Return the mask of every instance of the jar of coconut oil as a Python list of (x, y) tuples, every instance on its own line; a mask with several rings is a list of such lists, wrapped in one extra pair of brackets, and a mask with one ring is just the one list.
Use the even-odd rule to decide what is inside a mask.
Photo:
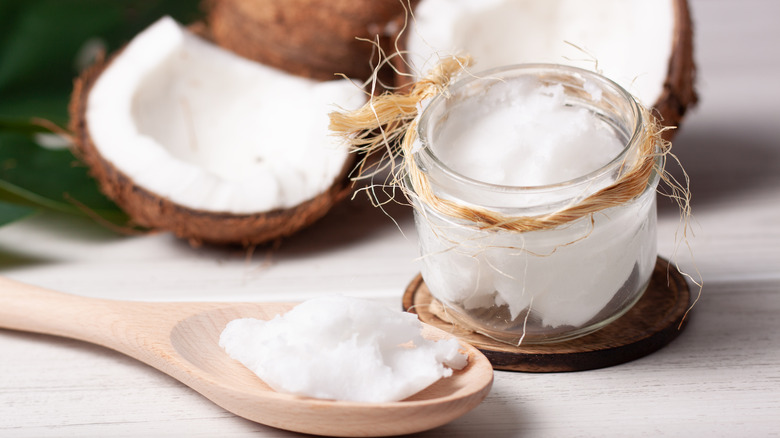
[[(645, 113), (629, 93), (610, 80), (590, 71), (558, 65), (519, 65), (467, 75), (450, 86), (447, 92), (429, 101), (418, 120), (412, 156), (417, 173), (409, 173), (404, 181), (414, 204), (421, 254), (423, 279), (434, 298), (441, 303), (447, 318), (459, 325), (503, 342), (515, 344), (547, 343), (572, 339), (595, 331), (620, 317), (641, 297), (648, 284), (656, 262), (656, 190), (663, 157), (644, 134)], [(641, 160), (649, 160), (649, 166), (637, 174)]]

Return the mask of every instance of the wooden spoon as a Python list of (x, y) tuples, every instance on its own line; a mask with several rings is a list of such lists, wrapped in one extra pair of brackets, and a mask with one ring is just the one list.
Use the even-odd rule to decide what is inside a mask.
[[(80, 297), (46, 290), (0, 277), (0, 328), (54, 335), (81, 340), (113, 349), (143, 362), (175, 378), (230, 412), (253, 421), (282, 429), (312, 434), (338, 436), (381, 436), (407, 434), (430, 429), (444, 424), (471, 410), (485, 398), (492, 386), (493, 376), (491, 364), (479, 351), (467, 344), (460, 344), (469, 356), (468, 366), (405, 400), (391, 403), (362, 403), (314, 399), (275, 392), (240, 363), (231, 359), (218, 345), (219, 334), (230, 320), (243, 317), (270, 319), (291, 309), (295, 304), (279, 303), (152, 303), (119, 301)], [(422, 335), (431, 340), (451, 337), (447, 333), (426, 325)]]

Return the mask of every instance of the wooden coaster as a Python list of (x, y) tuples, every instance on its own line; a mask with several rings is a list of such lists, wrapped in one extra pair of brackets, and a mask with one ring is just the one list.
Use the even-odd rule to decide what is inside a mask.
[(421, 276), (417, 276), (406, 289), (403, 299), (403, 310), (418, 314), (422, 321), (451, 333), (482, 351), (493, 365), (494, 369), (529, 372), (556, 372), (590, 370), (621, 364), (647, 355), (660, 349), (678, 336), (690, 316), (683, 318), (690, 305), (690, 290), (682, 274), (665, 260), (658, 258), (649, 286), (643, 296), (625, 315), (596, 332), (573, 340), (550, 344), (514, 346), (498, 342), (445, 321), (433, 314), (430, 308), (432, 304), (438, 304), (431, 295)]

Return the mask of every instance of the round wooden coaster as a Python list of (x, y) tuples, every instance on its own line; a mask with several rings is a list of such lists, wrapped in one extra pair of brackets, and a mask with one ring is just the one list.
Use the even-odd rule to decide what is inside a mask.
[(690, 316), (683, 318), (690, 306), (690, 290), (682, 274), (665, 260), (658, 258), (650, 284), (641, 299), (622, 317), (594, 333), (568, 341), (550, 344), (514, 346), (502, 343), (442, 320), (431, 312), (431, 303), (437, 304), (419, 274), (406, 289), (403, 299), (404, 310), (418, 314), (422, 321), (451, 333), (482, 351), (493, 365), (494, 369), (529, 372), (556, 372), (590, 370), (621, 364), (647, 355), (661, 348), (678, 336)]

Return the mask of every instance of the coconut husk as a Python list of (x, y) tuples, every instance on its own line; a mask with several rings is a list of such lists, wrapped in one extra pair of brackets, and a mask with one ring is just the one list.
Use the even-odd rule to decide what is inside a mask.
[(157, 230), (172, 231), (177, 236), (188, 240), (195, 246), (205, 243), (218, 244), (239, 244), (246, 247), (273, 241), (293, 234), (324, 216), (333, 205), (348, 196), (351, 191), (349, 179), (347, 175), (353, 164), (352, 160), (347, 160), (340, 175), (328, 189), (316, 197), (292, 208), (247, 214), (235, 214), (197, 210), (180, 205), (158, 195), (138, 185), (116, 165), (104, 159), (91, 139), (86, 114), (89, 93), (96, 80), (109, 64), (110, 60), (106, 62), (99, 61), (83, 72), (74, 82), (74, 88), (69, 106), (70, 120), (69, 128), (74, 140), (74, 153), (88, 165), (92, 176), (97, 180), (101, 191), (127, 213), (135, 224)]
[[(261, 63), (281, 69), (293, 74), (320, 80), (331, 80), (338, 74), (361, 80), (369, 80), (378, 59), (377, 47), (390, 51), (398, 16), (403, 15), (404, 5), (400, 0), (259, 0), (252, 1), (234, 0), (206, 0), (205, 7), (211, 32), (216, 43), (238, 54)], [(390, 70), (384, 74), (384, 79), (392, 79)]]

